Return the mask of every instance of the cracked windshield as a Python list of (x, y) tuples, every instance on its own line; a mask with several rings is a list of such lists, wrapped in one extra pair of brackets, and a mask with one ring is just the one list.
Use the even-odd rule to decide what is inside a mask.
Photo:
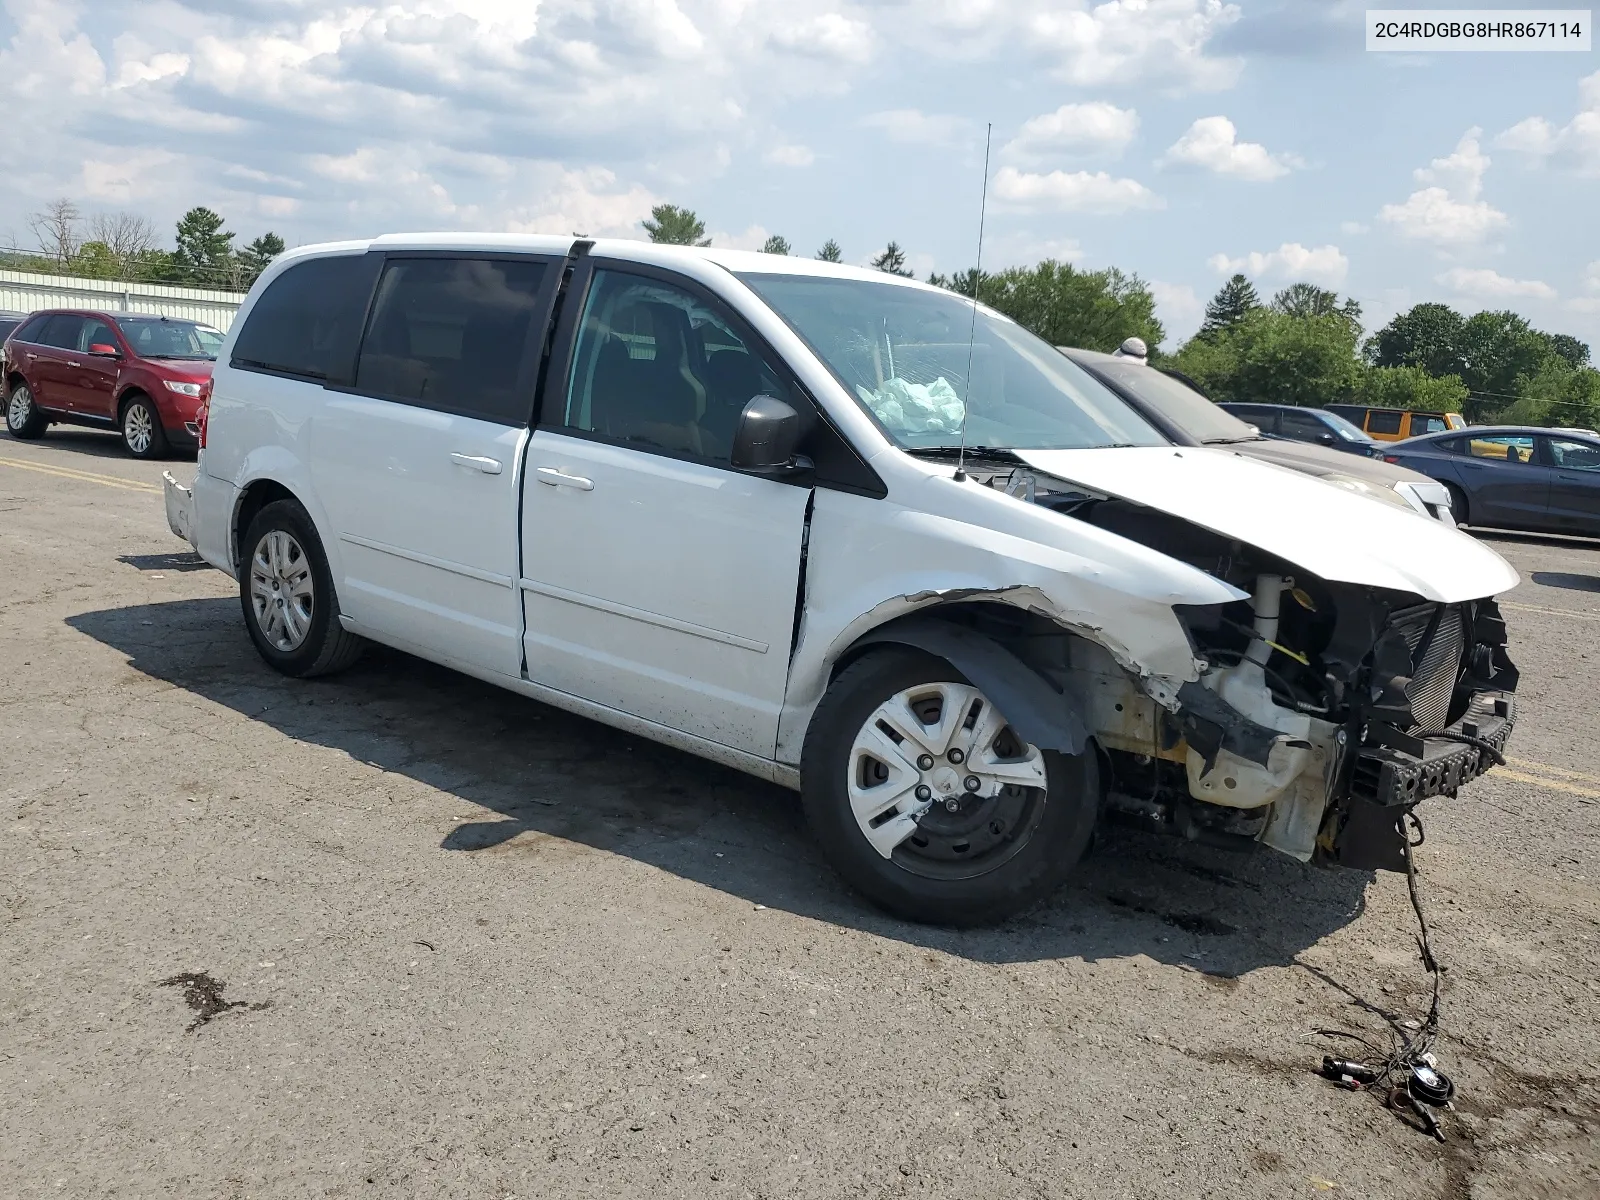
[(1135, 413), (1046, 342), (980, 306), (975, 323), (971, 302), (956, 295), (897, 284), (834, 277), (746, 274), (741, 276), (816, 352), (845, 387), (902, 448), (913, 451), (955, 450), (961, 442), (963, 410), (967, 416), (965, 439), (969, 449), (1058, 449), (1163, 444), (1163, 439)]

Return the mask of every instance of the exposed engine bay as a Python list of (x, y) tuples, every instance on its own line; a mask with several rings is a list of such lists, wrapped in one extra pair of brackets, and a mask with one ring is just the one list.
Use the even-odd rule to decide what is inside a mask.
[(1515, 719), (1516, 670), (1507, 656), (1505, 626), (1493, 598), (1444, 605), (1388, 589), (1326, 581), (1279, 557), (1156, 509), (1090, 491), (1014, 464), (982, 460), (967, 469), (974, 481), (1103, 529), (1188, 563), (1248, 594), (1234, 603), (1175, 608), (1193, 647), (1199, 679), (1183, 684), (1173, 704), (1161, 705), (1100, 646), (1037, 616), (984, 605), (970, 619), (1076, 700), (1104, 760), (1108, 810), (1127, 819), (1189, 837), (1233, 844), (1258, 841), (1304, 861), (1403, 871), (1403, 819), (1422, 799), (1455, 791), (1500, 760)]

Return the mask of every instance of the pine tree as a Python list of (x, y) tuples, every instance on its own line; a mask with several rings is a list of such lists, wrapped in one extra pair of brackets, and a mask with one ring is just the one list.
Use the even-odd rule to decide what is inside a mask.
[(687, 245), (704, 247), (711, 245), (711, 240), (705, 236), (705, 224), (693, 211), (668, 204), (652, 207), (651, 218), (642, 222), (643, 227), (652, 242), (660, 244)]
[(842, 249), (834, 239), (829, 238), (815, 255), (816, 259), (827, 262), (838, 263), (842, 261)]
[(281, 237), (269, 231), (254, 240), (236, 255), (240, 267), (241, 283), (247, 289), (273, 260), (285, 251), (286, 245)]
[(225, 286), (233, 253), (233, 234), (224, 230), (225, 219), (208, 207), (198, 206), (191, 209), (178, 221), (176, 231), (176, 251), (173, 256), (173, 266), (182, 281), (211, 287)]
[(1227, 329), (1236, 324), (1250, 312), (1261, 307), (1254, 287), (1243, 274), (1235, 274), (1223, 286), (1212, 300), (1206, 305), (1205, 317), (1199, 332), (1201, 336), (1210, 335)]
[(791, 244), (784, 238), (778, 235), (772, 235), (767, 238), (760, 251), (762, 253), (786, 256), (791, 253)]
[(904, 277), (913, 277), (913, 272), (905, 267), (906, 255), (896, 242), (890, 241), (883, 252), (871, 261), (871, 266), (882, 271)]

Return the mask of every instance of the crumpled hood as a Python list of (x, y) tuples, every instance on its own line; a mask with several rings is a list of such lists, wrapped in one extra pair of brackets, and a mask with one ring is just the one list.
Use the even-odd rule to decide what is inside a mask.
[(1171, 446), (1073, 450), (1019, 450), (1014, 453), (1036, 470), (1094, 491), (1160, 510), (1275, 555), (1328, 580), (1410, 592), (1435, 602), (1454, 603), (1491, 596), (1515, 587), (1520, 577), (1502, 557), (1470, 536), (1439, 522), (1322, 482), (1313, 477), (1216, 448)]

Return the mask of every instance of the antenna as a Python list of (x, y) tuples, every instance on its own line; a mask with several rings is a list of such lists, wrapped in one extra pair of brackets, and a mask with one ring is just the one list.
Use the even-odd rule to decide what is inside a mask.
[(962, 482), (967, 478), (964, 467), (968, 404), (971, 391), (979, 285), (981, 280), (981, 262), (992, 133), (992, 121), (986, 127), (985, 154), (976, 261), (972, 278), (973, 293), (971, 297), (972, 310), (969, 331), (969, 350), (962, 402), (962, 407), (958, 461), (954, 477), (955, 481)]

